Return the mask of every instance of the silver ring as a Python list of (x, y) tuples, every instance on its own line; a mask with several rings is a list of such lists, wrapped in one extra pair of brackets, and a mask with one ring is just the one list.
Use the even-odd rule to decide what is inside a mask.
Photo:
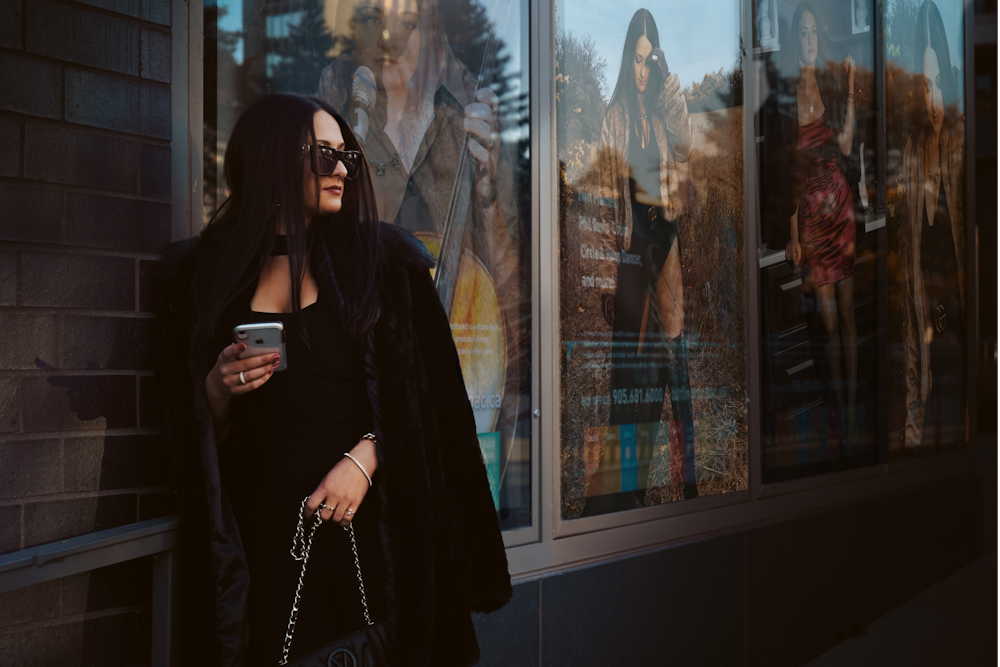
[(241, 371), (239, 374), (240, 383), (245, 386), (246, 382), (244, 375), (244, 372)]
[(324, 503), (320, 503), (319, 508), (321, 512), (324, 509), (331, 511), (331, 514), (335, 511), (334, 508)]
[(354, 513), (354, 510), (352, 509), (348, 509), (346, 512), (347, 515), (350, 515)]

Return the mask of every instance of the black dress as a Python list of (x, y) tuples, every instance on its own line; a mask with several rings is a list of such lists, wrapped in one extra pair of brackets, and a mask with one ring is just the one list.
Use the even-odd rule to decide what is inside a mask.
[[(619, 263), (615, 300), (611, 372), (612, 401), (609, 425), (660, 422), (663, 398), (662, 390), (667, 384), (662, 344), (664, 339), (662, 321), (657, 305), (656, 292), (659, 276), (678, 233), (677, 222), (663, 219), (661, 207), (639, 203), (637, 194), (645, 192), (648, 198), (660, 199), (660, 152), (654, 136), (650, 136), (644, 147), (638, 139), (633, 137), (629, 149), (630, 189), (633, 227), (630, 246)], [(639, 340), (647, 297), (650, 305), (643, 351), (639, 353)], [(631, 401), (631, 391), (638, 388), (641, 397)], [(629, 395), (617, 394), (621, 390), (629, 391)]]
[[(279, 661), (301, 564), (289, 555), (301, 502), (364, 434), (373, 430), (373, 415), (367, 392), (366, 373), (327, 297), (321, 291), (317, 302), (301, 310), (298, 317), (285, 313), (254, 313), (249, 305), (258, 284), (254, 281), (228, 310), (230, 324), (281, 321), (285, 326), (288, 369), (274, 374), (262, 387), (233, 399), (231, 435), (222, 465), (223, 487), (232, 501), (250, 572), (249, 605), (249, 641), (251, 665), (275, 665)], [(308, 565), (291, 656), (306, 654), (365, 625), (356, 572), (348, 532), (332, 522), (317, 529)], [(369, 609), (374, 622), (385, 617), (385, 569), (379, 527), (380, 502), (376, 487), (366, 495), (353, 520)]]
[(930, 225), (925, 206), (922, 215), (921, 254), (920, 260), (927, 303), (926, 318), (927, 326), (932, 329), (929, 348), (931, 387), (925, 406), (922, 445), (952, 446), (963, 443), (965, 426), (966, 393), (965, 319), (961, 305), (958, 270), (952, 227), (944, 186), (941, 185), (934, 215), (934, 224)]
[[(672, 247), (679, 238), (678, 223), (663, 218), (663, 208), (638, 201), (661, 201), (660, 149), (652, 132), (644, 147), (636, 136), (631, 136), (628, 157), (632, 227), (631, 244), (619, 257), (615, 298), (610, 371), (611, 405), (608, 425), (621, 427), (619, 438), (635, 439), (635, 470), (623, 475), (621, 492), (588, 496), (581, 517), (631, 509), (643, 505), (656, 433), (663, 411), (664, 388), (669, 390), (674, 420), (685, 441), (682, 445), (683, 461), (671, 464), (683, 467), (682, 480), (674, 479), (672, 483), (684, 481), (687, 495), (695, 494), (694, 439), (690, 387), (686, 357), (681, 336), (671, 340), (665, 334), (656, 296), (659, 277)], [(647, 297), (649, 302), (649, 313), (641, 350), (639, 344)]]

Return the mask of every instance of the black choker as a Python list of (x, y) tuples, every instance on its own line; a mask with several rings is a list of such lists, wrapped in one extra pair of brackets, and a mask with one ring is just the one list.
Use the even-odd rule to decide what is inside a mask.
[(270, 255), (273, 256), (284, 256), (288, 255), (287, 238), (285, 235), (276, 235)]

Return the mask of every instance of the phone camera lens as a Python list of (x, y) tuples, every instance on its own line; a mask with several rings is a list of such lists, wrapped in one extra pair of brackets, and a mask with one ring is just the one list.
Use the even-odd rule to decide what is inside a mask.
[(237, 339), (243, 341), (241, 340), (245, 340), (249, 337), (248, 336), (247, 332), (243, 331), (239, 331), (238, 333), (237, 331)]

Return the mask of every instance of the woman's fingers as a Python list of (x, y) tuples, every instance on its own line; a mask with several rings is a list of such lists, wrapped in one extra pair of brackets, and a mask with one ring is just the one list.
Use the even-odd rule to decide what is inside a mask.
[(478, 102), (488, 105), (491, 109), (495, 110), (499, 103), (499, 99), (492, 89), (485, 87), (477, 89), (476, 98)]
[(305, 512), (304, 513), (306, 517), (311, 517), (312, 515), (324, 501), (324, 497), (322, 494), (322, 487), (317, 487), (309, 497), (306, 502)]
[(267, 367), (243, 372), (243, 380), (246, 382), (241, 382), (237, 373), (235, 383), (231, 390), (233, 395), (238, 395), (243, 394), (258, 388), (268, 381), (273, 374), (273, 368)]
[(343, 527), (347, 527), (355, 517), (358, 509), (363, 501), (363, 496), (353, 500), (345, 498), (339, 503), (333, 516), (332, 520), (336, 522)]
[(346, 510), (349, 508), (347, 503), (344, 501), (340, 501), (336, 507), (331, 518), (334, 522), (338, 523), (342, 522), (345, 516)]
[(230, 361), (223, 370), (232, 373), (237, 374), (241, 371), (248, 371), (263, 367), (276, 367), (280, 359), (280, 355), (276, 353), (268, 353), (241, 360)]
[(467, 116), (464, 120), (464, 129), (471, 134), (487, 147), (492, 147), (496, 138), (488, 121)]
[(468, 149), (473, 158), (485, 168), (489, 168), (491, 162), (490, 155), (486, 148), (477, 141), (470, 141), (468, 144)]
[[(262, 370), (266, 372), (276, 367), (280, 361), (280, 354), (270, 354), (259, 355), (243, 360), (236, 360), (222, 365), (220, 369), (224, 380), (228, 386), (235, 387), (244, 385), (239, 378), (240, 371), (244, 373), (244, 378), (249, 382), (251, 372)], [(253, 377), (260, 377), (260, 373), (255, 373)]]
[(650, 58), (657, 66), (663, 79), (666, 80), (670, 73), (666, 60), (664, 52), (658, 47), (651, 50)]
[(311, 516), (314, 511), (319, 511), (321, 519), (325, 522), (334, 522), (344, 527), (348, 526), (353, 519), (363, 499), (351, 500), (347, 498), (336, 499), (328, 496), (325, 500), (317, 503), (312, 507), (312, 498), (318, 497), (322, 491), (316, 491), (311, 497), (310, 502), (307, 502), (306, 517)]
[(237, 358), (238, 354), (246, 349), (246, 345), (242, 343), (233, 343), (223, 349), (220, 355), (219, 361), (226, 363)]
[(494, 111), (492, 107), (488, 104), (479, 102), (472, 102), (464, 108), (466, 119), (477, 119), (485, 121), (489, 123), (492, 119)]

